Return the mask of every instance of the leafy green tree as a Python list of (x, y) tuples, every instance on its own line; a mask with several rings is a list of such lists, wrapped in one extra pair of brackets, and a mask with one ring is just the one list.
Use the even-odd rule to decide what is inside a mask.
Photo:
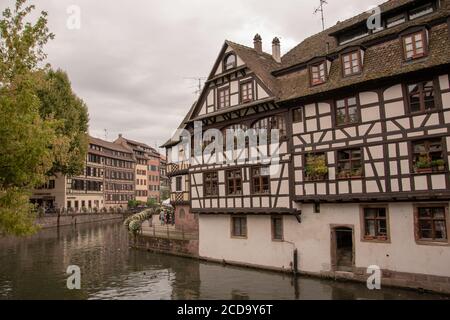
[(159, 205), (158, 204), (158, 203), (156, 199), (152, 198), (148, 199), (148, 200), (146, 204), (148, 207), (153, 208)]
[[(35, 218), (29, 199), (30, 191), (45, 182), (48, 175), (58, 169), (68, 172), (76, 172), (86, 146), (84, 134), (87, 130), (87, 113), (84, 103), (80, 100), (67, 88), (70, 84), (66, 75), (60, 71), (52, 72), (48, 66), (43, 65), (46, 55), (43, 49), (44, 45), (54, 37), (47, 28), (47, 12), (42, 12), (34, 23), (26, 21), (35, 8), (33, 5), (26, 5), (26, 0), (17, 0), (14, 9), (5, 9), (0, 20), (0, 228), (0, 234), (27, 235), (36, 231)], [(74, 107), (73, 114), (66, 110)], [(80, 127), (73, 130), (72, 125)], [(56, 103), (50, 107), (49, 103)]]
[(52, 168), (49, 173), (51, 175), (58, 173), (71, 176), (79, 175), (84, 167), (88, 145), (88, 125), (89, 119), (87, 107), (83, 101), (74, 94), (68, 75), (64, 71), (60, 70), (54, 71), (50, 69), (39, 73), (41, 79), (39, 88), (37, 93), (41, 101), (40, 114), (42, 118), (46, 119), (50, 118), (60, 121), (60, 126), (56, 129), (57, 138), (52, 148), (55, 154)]

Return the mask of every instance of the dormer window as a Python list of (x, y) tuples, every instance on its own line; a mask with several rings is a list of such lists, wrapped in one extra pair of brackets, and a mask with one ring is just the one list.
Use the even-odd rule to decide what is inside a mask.
[(362, 63), (361, 50), (358, 49), (342, 55), (342, 63), (343, 73), (344, 77), (362, 73)]
[(403, 36), (404, 60), (410, 60), (417, 59), (426, 56), (427, 52), (427, 34), (425, 30), (420, 31)]
[(236, 68), (237, 64), (237, 59), (235, 54), (233, 53), (231, 53), (226, 56), (224, 60), (224, 71), (226, 71), (230, 70), (234, 68)]
[(369, 35), (369, 31), (366, 26), (362, 26), (351, 31), (349, 31), (339, 37), (339, 45), (343, 45), (362, 38), (368, 35)]
[(409, 19), (412, 20), (423, 16), (432, 13), (434, 10), (433, 3), (429, 3), (414, 9), (410, 11), (409, 15)]
[(313, 63), (310, 67), (310, 77), (311, 85), (313, 86), (322, 84), (326, 82), (327, 76), (327, 66), (326, 61), (321, 61), (321, 62), (314, 64)]
[(386, 27), (389, 28), (399, 25), (407, 21), (406, 20), (405, 14), (401, 14), (396, 16), (391, 17), (386, 20)]

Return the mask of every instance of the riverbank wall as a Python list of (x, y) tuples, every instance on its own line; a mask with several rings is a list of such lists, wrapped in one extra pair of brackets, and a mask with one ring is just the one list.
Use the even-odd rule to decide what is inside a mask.
[(165, 237), (157, 237), (145, 235), (138, 235), (130, 237), (130, 246), (135, 249), (148, 251), (158, 253), (168, 254), (172, 255), (185, 257), (190, 258), (199, 258), (199, 254), (198, 250), (199, 244), (198, 240), (188, 239), (172, 239)]
[(122, 214), (90, 214), (67, 214), (58, 216), (56, 215), (40, 217), (36, 219), (36, 224), (40, 226), (42, 230), (43, 229), (50, 228), (54, 228), (60, 226), (67, 226), (88, 223), (117, 220), (122, 220), (125, 216)]
[[(212, 263), (241, 267), (252, 269), (269, 271), (295, 275), (292, 269), (282, 269), (232, 261), (218, 260), (199, 256), (199, 240), (170, 239), (166, 237), (151, 236), (139, 234), (130, 238), (130, 247), (135, 249), (196, 259)], [(444, 295), (450, 295), (450, 279), (443, 277), (409, 274), (385, 270), (381, 270), (381, 283), (382, 287), (388, 287), (443, 294)], [(344, 282), (353, 282), (366, 283), (371, 274), (368, 274), (366, 269), (360, 268), (354, 272), (326, 272), (316, 273), (297, 271), (296, 276), (300, 276)]]

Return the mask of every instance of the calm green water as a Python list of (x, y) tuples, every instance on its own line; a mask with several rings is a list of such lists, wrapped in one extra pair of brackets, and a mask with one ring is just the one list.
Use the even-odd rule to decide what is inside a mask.
[[(110, 223), (96, 224), (45, 230), (33, 237), (26, 239), (0, 239), (0, 299), (177, 299), (354, 299), (439, 299), (444, 298), (436, 295), (425, 295), (405, 290), (384, 289), (377, 292), (371, 292), (363, 285), (302, 278), (295, 281), (289, 276), (240, 268), (228, 267), (169, 256), (153, 254), (129, 249), (127, 234), (119, 221)], [(66, 286), (66, 270), (69, 265), (78, 265), (81, 269), (81, 290), (69, 291)]]

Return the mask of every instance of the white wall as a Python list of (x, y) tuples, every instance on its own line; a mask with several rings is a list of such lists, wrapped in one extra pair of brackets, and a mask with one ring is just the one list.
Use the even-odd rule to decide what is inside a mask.
[[(355, 251), (356, 267), (364, 268), (373, 265), (377, 265), (384, 269), (401, 272), (428, 274), (450, 277), (450, 246), (417, 245), (415, 241), (413, 203), (391, 203), (389, 206), (391, 243), (383, 243), (361, 242), (360, 215), (360, 204), (321, 204), (321, 213), (314, 214), (312, 205), (304, 205), (301, 224), (293, 217), (284, 217), (284, 234), (285, 240), (294, 242), (299, 252), (299, 270), (311, 272), (331, 271), (331, 224), (354, 225), (355, 239)], [(248, 239), (232, 239), (230, 235), (230, 216), (207, 216), (201, 215), (199, 220), (200, 234), (200, 255), (204, 257), (263, 266), (279, 268), (288, 268), (292, 258), (292, 245), (288, 243), (272, 242), (271, 237), (271, 227), (270, 216), (249, 216), (247, 221)]]

